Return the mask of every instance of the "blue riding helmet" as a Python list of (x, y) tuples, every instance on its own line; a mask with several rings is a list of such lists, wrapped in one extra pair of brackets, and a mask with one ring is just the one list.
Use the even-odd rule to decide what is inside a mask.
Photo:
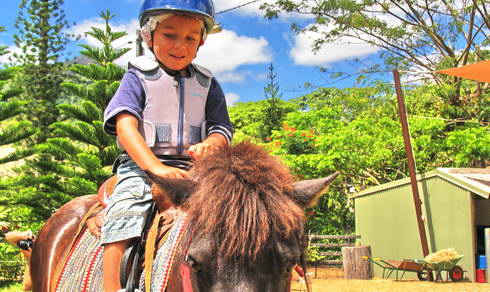
[(143, 26), (149, 16), (159, 14), (165, 12), (179, 12), (187, 14), (196, 14), (201, 16), (204, 18), (206, 29), (208, 33), (212, 30), (215, 22), (214, 19), (215, 15), (214, 4), (212, 0), (145, 0), (142, 5), (139, 16), (140, 25)]

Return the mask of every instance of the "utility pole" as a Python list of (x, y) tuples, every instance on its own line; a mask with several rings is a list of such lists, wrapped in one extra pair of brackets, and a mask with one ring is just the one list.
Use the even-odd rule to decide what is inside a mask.
[(393, 70), (394, 79), (395, 83), (395, 87), (397, 96), (399, 113), (405, 147), (407, 158), (414, 204), (415, 206), (416, 215), (418, 226), (419, 234), (422, 246), (423, 256), (426, 257), (429, 253), (427, 238), (426, 234), (425, 227), (422, 217), (422, 213), (421, 208), (422, 202), (419, 195), (417, 183), (415, 161), (412, 149), (405, 103), (400, 81), (399, 73), (397, 70)]

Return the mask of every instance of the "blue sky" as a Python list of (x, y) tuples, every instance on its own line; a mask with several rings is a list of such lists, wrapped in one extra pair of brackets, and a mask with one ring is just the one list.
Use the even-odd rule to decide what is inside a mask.
[[(351, 60), (356, 57), (368, 58), (376, 55), (377, 49), (363, 44), (333, 44), (314, 55), (311, 51), (311, 35), (296, 35), (289, 30), (292, 22), (308, 23), (309, 19), (290, 16), (284, 16), (274, 20), (266, 20), (259, 8), (260, 2), (227, 13), (219, 14), (216, 20), (224, 27), (221, 33), (209, 36), (207, 42), (200, 50), (196, 62), (211, 69), (220, 83), (230, 104), (237, 101), (252, 101), (264, 98), (263, 89), (266, 83), (266, 68), (270, 62), (274, 64), (282, 94), (284, 99), (296, 98), (309, 92), (313, 89), (305, 89), (303, 85), (307, 83), (320, 86), (339, 87), (355, 86), (354, 81), (350, 79), (337, 82), (330, 80), (327, 74), (319, 72), (319, 66), (328, 67), (335, 71), (356, 71), (356, 65)], [(64, 7), (68, 21), (74, 24), (69, 31), (81, 34), (94, 25), (100, 25), (99, 12), (108, 9), (117, 16), (112, 23), (116, 30), (126, 30), (130, 35), (116, 45), (123, 46), (129, 41), (134, 39), (141, 0), (66, 0)], [(0, 34), (0, 45), (14, 46), (12, 35), (15, 31), (14, 24), (20, 0), (4, 0), (0, 12), (1, 24), (8, 30)], [(248, 2), (248, 0), (215, 0), (216, 11), (221, 11)], [(74, 40), (69, 47), (66, 57), (72, 57), (77, 54), (77, 44)], [(124, 65), (134, 54), (133, 50), (117, 62)], [(95, 44), (93, 40), (82, 38), (79, 43)], [(0, 61), (5, 63), (5, 56)], [(11, 51), (16, 49), (11, 47)]]

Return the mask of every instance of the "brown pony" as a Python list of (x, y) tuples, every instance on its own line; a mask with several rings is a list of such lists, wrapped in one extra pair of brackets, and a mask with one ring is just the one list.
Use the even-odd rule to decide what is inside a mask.
[[(292, 267), (300, 262), (303, 252), (303, 232), (305, 221), (304, 208), (312, 205), (327, 188), (329, 183), (336, 177), (337, 173), (326, 178), (295, 183), (287, 168), (261, 148), (249, 143), (242, 143), (210, 156), (196, 163), (192, 171), (194, 181), (170, 180), (150, 176), (155, 185), (165, 190), (171, 201), (187, 214), (187, 227), (179, 246), (170, 274), (166, 292), (198, 292), (215, 291), (267, 292), (288, 291)], [(78, 223), (94, 202), (93, 195), (76, 199), (64, 206), (50, 218), (41, 231), (34, 245), (31, 262), (31, 269), (34, 291), (46, 292), (53, 291), (55, 281), (53, 273), (60, 268), (59, 264), (78, 228)], [(183, 199), (181, 194), (190, 194), (189, 198)]]

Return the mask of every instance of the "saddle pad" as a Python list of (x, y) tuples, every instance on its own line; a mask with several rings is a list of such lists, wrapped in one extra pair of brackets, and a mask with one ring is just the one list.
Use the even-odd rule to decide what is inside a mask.
[[(87, 231), (82, 233), (79, 238), (74, 244), (61, 273), (56, 288), (55, 292), (71, 292), (75, 291), (86, 292), (103, 292), (103, 268), (102, 264), (103, 248), (100, 243), (100, 240)], [(170, 272), (180, 239), (185, 227), (186, 214), (182, 214), (175, 219), (175, 223), (168, 232), (168, 236), (164, 243), (158, 250), (154, 262), (152, 270), (152, 278), (151, 291), (165, 291), (167, 285)], [(144, 292), (144, 273), (140, 281), (140, 290)]]
[[(175, 220), (173, 225), (166, 236), (167, 238), (163, 244), (158, 250), (155, 257), (152, 270), (151, 292), (164, 292), (167, 286), (172, 265), (180, 242), (186, 226), (186, 214), (180, 214)], [(145, 291), (145, 275), (143, 273), (140, 279), (140, 291)]]
[(62, 271), (56, 287), (56, 292), (71, 292), (75, 291), (86, 292), (94, 292), (103, 291), (103, 273), (102, 266), (103, 246), (101, 246), (99, 239), (94, 236), (89, 232), (84, 232), (74, 244), (71, 252), (68, 256), (68, 258)]

